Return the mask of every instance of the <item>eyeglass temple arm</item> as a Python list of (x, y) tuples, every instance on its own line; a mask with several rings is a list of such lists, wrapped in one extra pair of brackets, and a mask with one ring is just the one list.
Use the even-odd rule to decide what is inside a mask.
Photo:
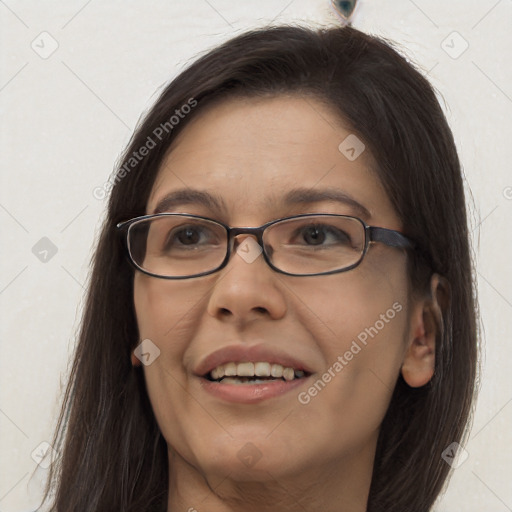
[(380, 242), (392, 247), (408, 249), (411, 249), (415, 247), (415, 244), (408, 238), (402, 234), (397, 231), (379, 227), (369, 227), (369, 237), (370, 241)]

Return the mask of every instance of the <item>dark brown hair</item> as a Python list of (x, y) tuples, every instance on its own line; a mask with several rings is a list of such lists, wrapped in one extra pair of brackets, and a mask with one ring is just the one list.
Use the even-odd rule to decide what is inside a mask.
[[(430, 384), (413, 390), (399, 377), (379, 437), (367, 511), (428, 512), (443, 487), (450, 470), (440, 454), (454, 440), (462, 444), (472, 409), (477, 363), (476, 307), (461, 169), (452, 134), (430, 83), (386, 41), (349, 27), (316, 29), (283, 26), (252, 31), (234, 38), (204, 55), (169, 84), (136, 130), (122, 158), (109, 201), (107, 216), (97, 244), (77, 347), (53, 443), (62, 456), (52, 466), (46, 494), (53, 490), (52, 511), (65, 512), (112, 511), (121, 512), (166, 511), (168, 484), (167, 447), (154, 418), (141, 369), (131, 366), (130, 354), (139, 341), (133, 301), (133, 269), (129, 263), (115, 223), (146, 213), (145, 207), (162, 159), (179, 131), (205, 106), (221, 98), (297, 94), (324, 100), (370, 149), (376, 163), (375, 170), (402, 222), (404, 233), (416, 241), (419, 248), (409, 258), (410, 287), (416, 294), (426, 291), (432, 271), (441, 274), (449, 284), (449, 300), (444, 304), (442, 324), (436, 343), (435, 372)], [(192, 99), (198, 104), (174, 126), (169, 126), (154, 148), (134, 166), (130, 159), (165, 122)]]

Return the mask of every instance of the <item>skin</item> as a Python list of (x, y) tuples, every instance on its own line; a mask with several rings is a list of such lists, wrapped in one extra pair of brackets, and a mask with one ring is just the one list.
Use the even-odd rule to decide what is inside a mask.
[[(261, 256), (249, 264), (235, 253), (226, 267), (213, 275), (178, 281), (160, 279), (135, 272), (134, 301), (141, 340), (149, 338), (160, 348), (160, 356), (144, 370), (149, 397), (158, 423), (169, 449), (169, 510), (198, 512), (316, 510), (362, 512), (366, 509), (378, 433), (400, 371), (410, 386), (421, 386), (431, 379), (434, 367), (435, 303), (428, 297), (413, 299), (409, 294), (405, 253), (378, 243), (372, 245), (362, 264), (349, 272), (313, 277), (288, 276), (274, 272)], [(277, 218), (304, 213), (357, 214), (352, 207), (331, 201), (285, 208), (279, 198), (295, 186), (338, 188), (369, 209), (368, 224), (400, 230), (401, 224), (372, 167), (374, 163), (368, 149), (351, 162), (337, 148), (351, 132), (320, 100), (295, 96), (279, 96), (270, 98), (228, 100), (204, 109), (182, 130), (161, 167), (146, 207), (149, 214), (164, 195), (183, 186), (211, 191), (224, 199), (227, 209), (215, 212), (200, 204), (184, 204), (171, 211), (208, 216), (234, 226), (258, 226)], [(275, 347), (308, 363), (316, 375), (293, 391), (255, 404), (233, 404), (205, 393), (193, 371), (201, 359), (220, 348), (234, 344), (259, 344)], [(299, 403), (298, 394), (305, 391), (347, 351), (359, 333), (376, 322), (396, 302), (403, 307), (308, 404)], [(262, 458), (248, 468), (236, 454), (249, 442)], [(249, 235), (240, 235), (239, 244)], [(272, 197), (273, 207), (265, 202)]]

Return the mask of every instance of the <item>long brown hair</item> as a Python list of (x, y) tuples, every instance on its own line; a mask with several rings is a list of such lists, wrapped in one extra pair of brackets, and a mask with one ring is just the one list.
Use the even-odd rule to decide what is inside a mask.
[[(380, 432), (367, 511), (425, 512), (430, 509), (446, 481), (450, 469), (440, 455), (451, 442), (463, 442), (472, 408), (477, 364), (476, 303), (460, 164), (451, 132), (431, 84), (386, 41), (349, 27), (313, 29), (283, 26), (252, 31), (236, 37), (201, 57), (168, 85), (137, 128), (121, 160), (109, 201), (107, 215), (96, 249), (76, 351), (53, 443), (62, 457), (52, 465), (44, 501), (53, 489), (52, 512), (110, 511), (123, 512), (166, 511), (168, 484), (167, 446), (157, 426), (147, 394), (142, 370), (131, 366), (130, 354), (139, 341), (133, 302), (133, 269), (129, 264), (115, 223), (143, 214), (163, 156), (178, 133), (206, 105), (223, 97), (292, 94), (316, 97), (326, 102), (369, 148), (377, 164), (375, 169), (401, 220), (404, 232), (417, 242), (419, 249), (409, 256), (409, 272), (412, 291), (423, 292), (433, 271), (443, 275), (449, 284), (451, 300), (443, 306), (443, 328), (437, 337), (435, 374), (429, 384), (418, 389), (409, 388), (400, 376)], [(155, 143), (147, 155), (133, 163), (134, 153), (148, 144), (149, 136)], [(177, 110), (183, 113), (177, 123), (168, 121)]]

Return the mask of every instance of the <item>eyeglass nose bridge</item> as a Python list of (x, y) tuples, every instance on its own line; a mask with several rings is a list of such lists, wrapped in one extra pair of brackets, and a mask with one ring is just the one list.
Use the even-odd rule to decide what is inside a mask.
[(227, 233), (227, 251), (223, 262), (217, 270), (224, 268), (228, 264), (231, 259), (234, 249), (236, 237), (242, 234), (248, 234), (256, 237), (257, 242), (262, 250), (262, 254), (264, 259), (269, 266), (274, 269), (277, 270), (272, 264), (264, 247), (263, 238), (263, 231), (271, 224), (267, 224), (260, 227), (234, 227), (224, 226)]
[(227, 252), (225, 260), (221, 266), (221, 268), (228, 264), (234, 251), (235, 240), (237, 236), (244, 234), (248, 234), (256, 237), (256, 240), (262, 251), (262, 256), (268, 266), (272, 269), (278, 272), (282, 273), (284, 272), (274, 266), (271, 260), (273, 249), (272, 247), (265, 248), (263, 237), (264, 231), (269, 227), (275, 224), (275, 222), (270, 222), (259, 227), (230, 227), (226, 226), (228, 241), (227, 248)]
[(256, 237), (256, 240), (260, 247), (261, 247), (263, 256), (266, 262), (272, 267), (273, 267), (269, 259), (269, 257), (265, 249), (263, 241), (263, 233), (267, 226), (267, 225), (259, 227), (227, 227), (228, 247), (226, 258), (226, 264), (231, 259), (231, 255), (234, 251), (236, 238), (240, 235), (245, 234), (251, 235)]
[(231, 227), (227, 229), (228, 233), (228, 239), (231, 250), (234, 246), (234, 244), (236, 237), (242, 234), (248, 234), (256, 237), (258, 243), (263, 249), (263, 233), (267, 226), (263, 226), (259, 227)]

